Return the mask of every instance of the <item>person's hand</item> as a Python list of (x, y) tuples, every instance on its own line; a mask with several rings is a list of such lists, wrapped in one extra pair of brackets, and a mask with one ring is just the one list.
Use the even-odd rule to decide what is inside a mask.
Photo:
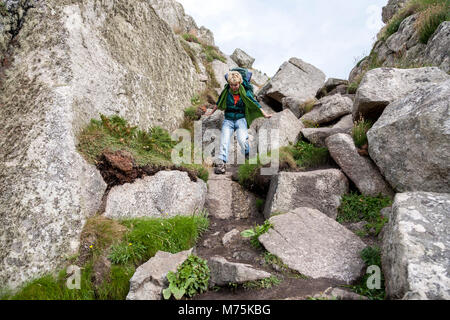
[(264, 117), (267, 119), (271, 118), (273, 115), (271, 114), (264, 114)]

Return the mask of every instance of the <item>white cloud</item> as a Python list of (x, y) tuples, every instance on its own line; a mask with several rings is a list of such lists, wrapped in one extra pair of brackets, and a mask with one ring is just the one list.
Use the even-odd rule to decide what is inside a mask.
[(325, 72), (328, 77), (347, 78), (355, 62), (355, 58), (370, 50), (373, 44), (375, 35), (382, 26), (381, 17), (381, 7), (386, 4), (386, 0), (280, 0), (276, 1), (262, 0), (229, 0), (225, 1), (203, 0), (178, 0), (184, 7), (187, 14), (193, 16), (199, 26), (203, 25), (208, 28), (214, 33), (216, 44), (225, 53), (230, 54), (237, 48), (241, 48), (256, 59), (254, 66), (272, 77), (283, 62), (294, 56), (302, 59), (316, 66)]

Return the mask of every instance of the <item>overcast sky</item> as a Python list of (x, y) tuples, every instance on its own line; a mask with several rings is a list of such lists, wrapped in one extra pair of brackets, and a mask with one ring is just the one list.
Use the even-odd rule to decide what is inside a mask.
[(376, 35), (383, 25), (381, 18), (381, 8), (386, 5), (387, 0), (236, 0), (218, 1), (214, 0), (176, 0), (184, 6), (186, 13), (194, 18), (199, 27), (203, 25), (214, 33), (215, 43), (224, 53), (231, 55), (235, 48), (240, 48), (256, 59), (254, 67), (273, 77), (280, 65), (291, 57), (297, 57), (319, 68), (329, 77), (347, 79), (351, 70), (358, 60), (369, 53), (375, 40)]

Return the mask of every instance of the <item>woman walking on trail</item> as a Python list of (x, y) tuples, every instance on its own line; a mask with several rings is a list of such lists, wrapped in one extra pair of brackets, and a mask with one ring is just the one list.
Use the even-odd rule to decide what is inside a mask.
[(204, 116), (210, 116), (218, 109), (225, 111), (225, 117), (221, 130), (220, 151), (216, 161), (216, 165), (215, 174), (224, 174), (226, 170), (225, 166), (228, 160), (228, 150), (231, 137), (236, 130), (237, 132), (237, 139), (241, 148), (241, 151), (247, 160), (250, 152), (250, 147), (248, 141), (248, 130), (252, 122), (259, 117), (271, 118), (273, 115), (266, 114), (259, 104), (254, 98), (252, 93), (251, 86), (247, 82), (244, 88), (244, 81), (240, 72), (236, 71), (231, 71), (228, 76), (228, 82), (221, 94), (213, 110)]

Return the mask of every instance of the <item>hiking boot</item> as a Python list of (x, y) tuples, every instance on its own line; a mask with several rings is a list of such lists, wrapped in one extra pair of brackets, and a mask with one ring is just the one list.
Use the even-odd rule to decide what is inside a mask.
[(248, 161), (249, 159), (249, 154), (245, 154), (245, 160)]
[(224, 163), (222, 161), (221, 165), (219, 162), (216, 166), (215, 171), (214, 169), (215, 174), (225, 174), (226, 170), (226, 167)]

